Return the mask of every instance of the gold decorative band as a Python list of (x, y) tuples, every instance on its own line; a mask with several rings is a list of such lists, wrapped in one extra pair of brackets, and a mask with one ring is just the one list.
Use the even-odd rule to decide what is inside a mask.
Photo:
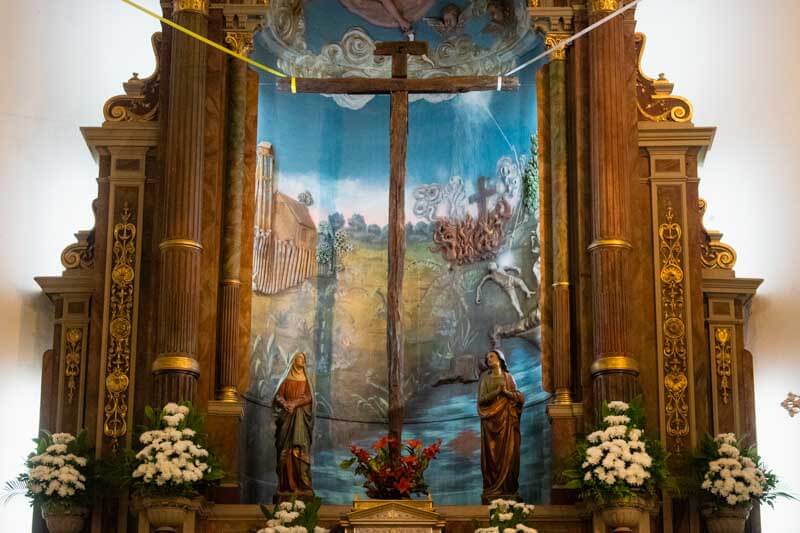
[(199, 362), (195, 359), (187, 355), (179, 354), (165, 354), (157, 357), (152, 366), (152, 372), (157, 373), (171, 371), (177, 371), (193, 373), (199, 376), (200, 372)]
[(570, 283), (566, 281), (562, 281), (560, 282), (556, 282), (552, 284), (552, 287), (556, 288), (559, 287), (569, 287), (570, 285)]
[(170, 248), (180, 247), (196, 249), (202, 251), (203, 249), (202, 244), (196, 241), (188, 239), (170, 239), (163, 241), (159, 245), (159, 249), (164, 250)]
[(173, 13), (176, 13), (184, 11), (196, 12), (204, 15), (208, 15), (209, 5), (209, 0), (173, 0)]
[(597, 239), (588, 246), (589, 251), (602, 248), (621, 248), (632, 249), (633, 247), (630, 242), (622, 239), (616, 239), (610, 238), (606, 239), (604, 238), (602, 239)]
[(220, 283), (224, 286), (239, 286), (241, 285), (241, 281), (237, 279), (223, 279)]
[(239, 397), (238, 390), (232, 386), (226, 386), (221, 389), (218, 393), (218, 400), (225, 402), (239, 402)]
[(591, 374), (594, 375), (611, 372), (624, 372), (639, 373), (639, 364), (638, 360), (631, 356), (618, 354), (619, 355), (606, 355), (599, 358), (591, 365)]
[(620, 7), (620, 0), (591, 0), (590, 5), (590, 13), (607, 13), (617, 11)]

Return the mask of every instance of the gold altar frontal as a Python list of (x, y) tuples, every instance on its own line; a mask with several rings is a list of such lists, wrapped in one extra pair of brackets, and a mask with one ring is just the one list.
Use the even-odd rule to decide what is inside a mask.
[[(433, 532), (444, 531), (451, 533), (472, 533), (477, 525), (486, 527), (489, 507), (480, 505), (470, 506), (447, 505), (434, 507), (433, 502), (426, 500), (377, 501), (364, 500), (354, 502), (353, 507), (345, 505), (323, 505), (320, 510), (320, 527), (330, 528), (334, 532), (372, 532), (389, 533), (395, 531)], [(257, 505), (210, 505), (198, 520), (198, 533), (251, 533), (265, 526), (266, 520)], [(567, 505), (543, 505), (535, 508), (533, 519), (529, 524), (540, 533), (588, 533), (592, 531), (592, 517), (589, 511), (580, 507)]]

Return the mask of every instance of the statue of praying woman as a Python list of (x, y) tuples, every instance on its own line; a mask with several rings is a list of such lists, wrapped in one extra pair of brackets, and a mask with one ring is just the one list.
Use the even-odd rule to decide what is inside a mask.
[(481, 466), (483, 478), (482, 503), (487, 504), (497, 498), (517, 500), (518, 480), (520, 468), (520, 418), (524, 402), (524, 395), (517, 390), (516, 383), (508, 370), (504, 355), (498, 350), (493, 350), (486, 354), (485, 363), (488, 368), (480, 377), (478, 389), (478, 411), (481, 427)]
[(309, 498), (314, 496), (311, 475), (311, 448), (313, 432), (315, 404), (313, 386), (306, 372), (306, 355), (299, 351), (292, 357), (286, 370), (281, 378), (272, 403), (276, 427), (275, 434), (275, 441), (277, 461), (276, 467), (278, 482), (277, 501), (291, 500), (293, 498)]

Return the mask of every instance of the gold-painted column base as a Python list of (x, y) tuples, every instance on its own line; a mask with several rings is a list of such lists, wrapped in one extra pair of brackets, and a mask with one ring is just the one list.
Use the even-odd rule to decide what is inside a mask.
[(235, 417), (242, 418), (243, 416), (243, 410), (244, 404), (238, 399), (234, 401), (212, 400), (208, 402), (207, 411), (208, 415)]
[(617, 355), (606, 355), (599, 358), (591, 365), (591, 374), (594, 375), (617, 372), (631, 373), (637, 375), (639, 374), (639, 363), (637, 359), (629, 355), (619, 354)]

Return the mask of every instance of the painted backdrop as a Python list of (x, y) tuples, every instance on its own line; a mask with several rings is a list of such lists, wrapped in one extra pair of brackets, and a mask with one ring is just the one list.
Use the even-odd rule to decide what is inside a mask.
[[(345, 504), (363, 491), (351, 472), (338, 469), (353, 442), (366, 447), (386, 432), (386, 319), (389, 97), (333, 98), (320, 95), (294, 95), (277, 92), (273, 77), (263, 76), (259, 104), (256, 238), (250, 387), (246, 395), (243, 478), (246, 501), (269, 502), (275, 489), (274, 424), (269, 406), (280, 376), (294, 352), (306, 352), (317, 392), (312, 474), (316, 492), (327, 503)], [(546, 502), (549, 497), (549, 439), (538, 342), (538, 188), (531, 165), (531, 134), (536, 131), (534, 72), (526, 69), (519, 93), (472, 93), (449, 98), (421, 97), (410, 103), (406, 201), (407, 247), (405, 264), (404, 309), (406, 364), (403, 389), (406, 405), (405, 438), (443, 439), (442, 453), (425, 475), (438, 504), (476, 504), (481, 500), (480, 427), (476, 411), (477, 377), (493, 335), (500, 343), (526, 402), (522, 420), (521, 494), (527, 501)], [(318, 69), (327, 44), (357, 33), (375, 40), (402, 40), (402, 29), (376, 26), (358, 11), (359, 2), (311, 2), (301, 5), (302, 41), (269, 27), (257, 41), (254, 58), (299, 74), (312, 62)], [(454, 12), (447, 2), (431, 2), (425, 19), (410, 20), (417, 38), (431, 42), (431, 72), (442, 65), (441, 47), (467, 39), (491, 57), (503, 44), (517, 55), (496, 68), (534, 51), (538, 43), (528, 35), (512, 34), (527, 13), (512, 2), (505, 35), (490, 7), (504, 2), (461, 2), (461, 33), (447, 35), (444, 16)], [(372, 60), (365, 55), (358, 75), (374, 75)], [(423, 76), (427, 67), (416, 65)]]

